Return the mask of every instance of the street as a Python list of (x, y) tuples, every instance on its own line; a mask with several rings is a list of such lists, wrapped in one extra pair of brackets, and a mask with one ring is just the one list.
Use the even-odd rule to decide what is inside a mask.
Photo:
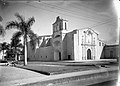
[(45, 75), (31, 71), (19, 68), (8, 66), (0, 66), (0, 82), (5, 82), (12, 81), (16, 80), (25, 79), (36, 77), (41, 77), (45, 76)]

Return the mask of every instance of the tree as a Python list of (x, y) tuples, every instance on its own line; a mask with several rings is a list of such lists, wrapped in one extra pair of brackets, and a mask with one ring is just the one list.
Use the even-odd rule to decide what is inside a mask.
[(9, 45), (11, 45), (12, 53), (14, 54), (16, 62), (18, 59), (18, 55), (20, 55), (23, 48), (22, 42), (21, 44), (20, 42), (21, 40), (20, 39), (15, 37), (15, 36), (14, 34), (11, 40), (11, 44)]
[(27, 20), (25, 20), (25, 18), (21, 15), (18, 13), (15, 14), (15, 15), (18, 20), (19, 21), (12, 21), (8, 22), (6, 26), (6, 30), (13, 29), (17, 29), (18, 31), (14, 34), (17, 38), (21, 38), (19, 37), (23, 36), (24, 52), (24, 65), (27, 65), (27, 61), (28, 51), (27, 52), (28, 48), (28, 36), (30, 39), (30, 44), (32, 45), (32, 49), (36, 49), (34, 48), (37, 42), (36, 39), (37, 39), (37, 35), (35, 34), (34, 33), (31, 29), (31, 27), (35, 21), (34, 17), (32, 17)]
[(9, 44), (6, 43), (8, 42), (5, 42), (1, 43), (0, 51), (3, 51), (3, 54), (2, 59), (4, 60), (5, 53), (6, 52), (4, 51), (9, 49)]

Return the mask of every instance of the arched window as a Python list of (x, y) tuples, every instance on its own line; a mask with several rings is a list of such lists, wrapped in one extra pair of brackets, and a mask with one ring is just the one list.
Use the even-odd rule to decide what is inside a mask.
[(65, 31), (67, 28), (67, 26), (65, 21)]

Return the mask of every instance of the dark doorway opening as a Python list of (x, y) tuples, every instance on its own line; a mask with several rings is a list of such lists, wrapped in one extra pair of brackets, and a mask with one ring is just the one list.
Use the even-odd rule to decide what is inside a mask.
[(87, 59), (91, 59), (91, 50), (89, 48), (87, 51)]
[(61, 52), (59, 52), (59, 60), (61, 60)]
[(68, 60), (71, 60), (71, 55), (68, 55)]

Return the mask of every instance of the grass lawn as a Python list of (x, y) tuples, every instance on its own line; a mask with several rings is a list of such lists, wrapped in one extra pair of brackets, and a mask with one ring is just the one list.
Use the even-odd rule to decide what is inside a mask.
[[(18, 67), (24, 68), (30, 70), (41, 73), (48, 75), (60, 74), (64, 73), (75, 72), (80, 71), (93, 70), (101, 68), (98, 66), (94, 66), (97, 65), (102, 65), (103, 63), (103, 67), (105, 65), (111, 65), (112, 67), (113, 63), (100, 61), (86, 62), (59, 62), (61, 61), (57, 62), (37, 62), (33, 61), (35, 62), (28, 62), (28, 65), (26, 66), (19, 66), (18, 64)], [(115, 66), (115, 63), (114, 64)]]
[(81, 71), (90, 70), (99, 69), (99, 67), (91, 65), (89, 66), (70, 66), (56, 65), (28, 65), (26, 66), (20, 66), (23, 68), (37, 72), (42, 73), (48, 75), (60, 74), (65, 73), (74, 72)]

